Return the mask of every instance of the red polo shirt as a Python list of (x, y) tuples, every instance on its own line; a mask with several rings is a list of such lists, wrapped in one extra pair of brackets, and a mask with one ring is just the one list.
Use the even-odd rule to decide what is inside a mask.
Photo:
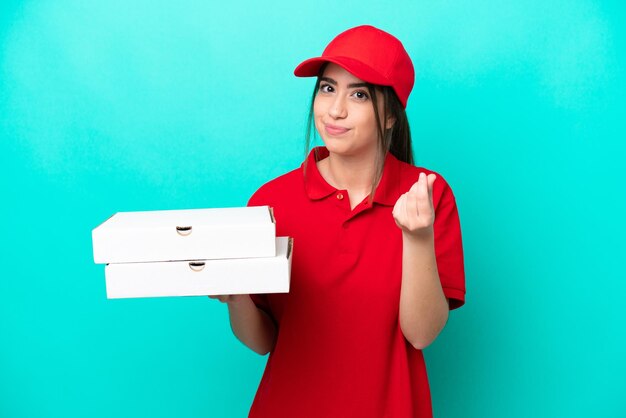
[[(335, 189), (325, 181), (317, 169), (314, 149), (309, 156), (305, 174), (302, 167), (266, 183), (250, 199), (250, 206), (268, 205), (274, 208), (278, 236), (294, 237), (290, 293), (284, 294), (252, 295), (253, 302), (273, 318), (278, 328), (277, 342), (270, 355), (249, 415), (253, 418), (345, 418), (349, 417), (368, 418), (424, 418), (432, 416), (430, 393), (423, 353), (411, 346), (403, 336), (399, 323), (399, 307), (401, 280), (402, 237), (391, 213), (396, 200), (417, 181), (419, 172), (433, 172), (401, 162), (390, 154), (386, 158), (383, 175), (371, 205), (367, 199), (351, 210), (347, 191)], [(459, 219), (452, 190), (439, 174), (433, 187), (435, 249), (442, 288), (453, 309), (464, 304), (465, 290), (463, 255)], [(319, 160), (329, 155), (325, 148), (316, 148)]]

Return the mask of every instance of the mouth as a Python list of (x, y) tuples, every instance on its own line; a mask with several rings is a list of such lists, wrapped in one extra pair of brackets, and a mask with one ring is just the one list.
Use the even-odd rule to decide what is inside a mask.
[(338, 136), (344, 134), (349, 131), (349, 129), (344, 127), (339, 126), (330, 124), (324, 124), (324, 128), (327, 134), (334, 136)]

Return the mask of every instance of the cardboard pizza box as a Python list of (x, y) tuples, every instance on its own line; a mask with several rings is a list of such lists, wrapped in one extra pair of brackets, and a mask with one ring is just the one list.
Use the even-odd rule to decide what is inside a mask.
[(267, 206), (249, 207), (173, 210), (134, 212), (118, 212), (92, 231), (93, 250), (95, 263), (119, 263), (152, 262), (179, 260), (218, 259), (260, 257), (274, 257), (276, 253), (275, 242), (276, 234), (275, 223), (271, 208)]
[(162, 262), (107, 264), (105, 270), (107, 298), (122, 298), (216, 295), (268, 293), (284, 293), (289, 292), (293, 239), (285, 237), (276, 237), (276, 253), (273, 257), (228, 259), (197, 260)]

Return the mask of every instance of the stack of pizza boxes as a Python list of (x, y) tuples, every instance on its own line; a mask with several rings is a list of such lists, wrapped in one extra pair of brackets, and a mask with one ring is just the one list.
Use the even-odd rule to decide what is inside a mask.
[(118, 212), (92, 231), (94, 258), (96, 263), (105, 264), (106, 289), (108, 298), (118, 298), (244, 294), (265, 293), (284, 293), (289, 291), (292, 241), (289, 237), (276, 237), (275, 221), (270, 206), (258, 207), (246, 207), (136, 212)]

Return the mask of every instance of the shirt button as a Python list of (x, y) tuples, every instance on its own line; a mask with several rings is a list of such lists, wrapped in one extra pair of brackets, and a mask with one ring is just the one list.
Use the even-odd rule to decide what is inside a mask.
[(342, 200), (344, 197), (342, 193), (337, 193), (336, 197), (338, 200)]

